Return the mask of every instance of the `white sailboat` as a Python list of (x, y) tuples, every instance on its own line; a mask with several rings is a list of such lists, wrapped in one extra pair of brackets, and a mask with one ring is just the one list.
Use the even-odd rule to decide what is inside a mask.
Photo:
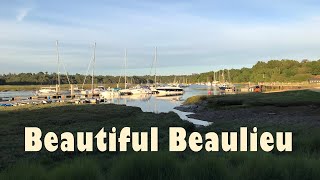
[(82, 88), (83, 89), (84, 85), (86, 81), (87, 76), (89, 72), (91, 66), (91, 89), (89, 90), (85, 90), (81, 90), (81, 94), (84, 95), (86, 95), (99, 96), (101, 92), (105, 90), (105, 87), (103, 86), (99, 86), (95, 88), (94, 83), (95, 68), (96, 58), (96, 41), (93, 46), (93, 55), (92, 59), (89, 64), (88, 67), (87, 71), (86, 76), (83, 83)]
[(57, 75), (57, 82), (56, 86), (51, 86), (41, 87), (40, 90), (36, 91), (36, 95), (42, 97), (56, 95), (60, 94), (60, 84), (61, 86), (60, 81), (60, 58), (58, 44), (58, 39), (56, 42), (57, 64), (58, 66)]
[(133, 95), (148, 94), (152, 94), (152, 91), (147, 87), (143, 86), (139, 86), (139, 85), (135, 87), (131, 88), (128, 89), (127, 86), (127, 75), (126, 71), (127, 67), (127, 49), (125, 49), (125, 77), (124, 75), (125, 83), (125, 88), (120, 90), (119, 91), (121, 95)]
[[(182, 95), (184, 94), (184, 90), (181, 88), (177, 86), (169, 86), (157, 87), (156, 78), (156, 72), (155, 75), (155, 89), (157, 96), (167, 96)], [(157, 46), (155, 49), (155, 62), (157, 62)]]
[(157, 56), (157, 47), (155, 47), (154, 58), (150, 72), (150, 77), (151, 75), (152, 69), (154, 66), (154, 72), (155, 70), (154, 75), (154, 82), (153, 86), (149, 86), (150, 89), (152, 94), (157, 94), (158, 92), (156, 89), (158, 85), (157, 82), (157, 76), (156, 74), (157, 70), (156, 72), (157, 68), (156, 70)]
[(223, 83), (219, 84), (218, 86), (220, 90), (221, 91), (225, 93), (234, 93), (236, 92), (236, 88), (235, 85), (234, 85), (231, 83), (230, 72), (228, 69), (228, 81), (225, 80), (224, 73), (224, 69), (222, 73), (223, 79)]
[(124, 71), (124, 81), (125, 79), (124, 83), (124, 87), (125, 85), (124, 89), (119, 90), (121, 96), (122, 95), (132, 95), (131, 91), (128, 89), (127, 88), (127, 77), (126, 73), (127, 65), (127, 49), (125, 49), (125, 54), (124, 58), (125, 62)]

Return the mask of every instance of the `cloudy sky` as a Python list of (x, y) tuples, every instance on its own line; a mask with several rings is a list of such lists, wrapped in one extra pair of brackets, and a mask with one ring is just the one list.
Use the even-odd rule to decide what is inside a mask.
[(0, 5), (0, 73), (17, 72), (32, 72), (45, 71), (52, 72), (56, 71), (56, 60), (55, 41), (59, 39), (61, 59), (70, 73), (85, 73), (89, 62), (92, 56), (92, 43), (97, 42), (96, 57), (97, 74), (108, 74), (119, 75), (123, 71), (124, 57), (124, 49), (127, 48), (128, 54), (128, 70), (131, 75), (149, 74), (154, 52), (154, 46), (158, 46), (158, 73), (163, 74), (188, 74), (226, 68), (237, 68), (245, 66), (250, 66), (259, 60), (279, 59), (288, 58), (300, 60), (305, 59), (320, 59), (320, 2), (316, 0), (222, 0), (184, 0), (108, 0), (104, 1), (58, 0), (51, 1), (29, 0), (1, 0)]

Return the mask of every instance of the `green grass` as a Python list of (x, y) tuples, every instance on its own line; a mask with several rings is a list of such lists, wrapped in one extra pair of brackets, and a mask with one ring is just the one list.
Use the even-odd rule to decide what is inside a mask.
[(314, 105), (320, 105), (320, 93), (308, 90), (299, 90), (297, 91), (276, 92), (274, 93), (258, 93), (236, 94), (232, 95), (214, 96), (197, 96), (189, 98), (186, 100), (185, 104), (196, 104), (205, 101), (207, 102), (208, 107), (212, 108), (239, 107), (262, 106), (273, 106), (284, 107), (291, 106)]
[[(158, 114), (148, 113), (143, 113), (139, 108), (114, 105), (76, 105), (53, 104), (49, 105), (6, 107), (0, 107), (0, 179), (43, 179), (47, 180), (56, 179), (129, 179), (135, 180), (152, 179), (320, 179), (320, 128), (306, 122), (297, 124), (289, 122), (278, 126), (263, 121), (256, 124), (246, 124), (236, 121), (230, 121), (215, 123), (208, 127), (196, 129), (192, 124), (181, 120), (175, 113), (162, 113)], [(95, 151), (91, 153), (65, 153), (59, 152), (49, 153), (45, 151), (34, 153), (24, 153), (24, 129), (28, 126), (40, 127), (44, 134), (49, 131), (53, 131), (58, 134), (67, 131), (73, 132), (82, 131), (89, 131), (98, 132), (103, 126), (107, 132), (114, 126), (118, 129), (127, 126), (131, 127), (132, 131), (149, 131), (151, 127), (159, 127), (159, 152), (135, 153), (130, 151), (125, 153), (115, 152), (108, 152), (102, 153)], [(258, 126), (259, 132), (266, 131), (293, 131), (293, 152), (285, 153), (274, 152), (268, 153), (241, 152), (235, 153), (214, 152), (210, 153), (206, 152), (193, 153), (189, 150), (179, 153), (168, 152), (168, 128), (176, 126), (184, 127), (188, 132), (197, 131), (203, 134), (210, 131), (220, 132), (225, 131), (235, 131), (244, 125), (249, 127)], [(288, 92), (285, 97), (293, 96), (301, 93), (305, 99), (309, 100), (315, 94), (308, 92)], [(270, 94), (256, 94), (246, 96), (252, 99), (254, 95), (260, 99), (268, 99)], [(282, 98), (280, 94), (273, 94), (270, 96)]]
[(0, 92), (3, 91), (32, 91), (39, 90), (41, 86), (42, 85), (0, 85)]
[[(168, 146), (168, 128), (172, 126), (181, 126), (187, 129), (192, 130), (194, 126), (190, 123), (183, 121), (174, 113), (163, 113), (159, 114), (147, 113), (143, 113), (139, 108), (113, 105), (75, 105), (54, 104), (50, 105), (27, 106), (9, 107), (0, 107), (0, 120), (1, 124), (0, 129), (0, 168), (4, 167), (8, 164), (24, 157), (44, 157), (48, 156), (57, 160), (63, 159), (65, 156), (58, 153), (52, 153), (52, 154), (43, 152), (39, 153), (24, 153), (24, 127), (38, 127), (42, 130), (42, 134), (46, 134), (46, 132), (52, 131), (58, 134), (64, 132), (84, 132), (88, 131), (97, 133), (103, 126), (107, 132), (111, 131), (111, 127), (115, 127), (119, 130), (124, 127), (131, 127), (131, 131), (136, 131), (140, 132), (145, 131), (150, 131), (150, 127), (159, 127), (159, 143), (163, 144), (162, 149)], [(66, 158), (72, 157), (69, 154)]]
[[(0, 175), (0, 179), (42, 179), (46, 180), (57, 179), (73, 179), (77, 180), (106, 179), (118, 180), (127, 179), (138, 180), (159, 179), (174, 180), (179, 179), (183, 180), (206, 179), (228, 179), (232, 180), (241, 179), (263, 179), (261, 180), (278, 179), (296, 180), (303, 179), (318, 179), (320, 175), (320, 163), (319, 159), (315, 159), (287, 156), (275, 156), (267, 154), (257, 154), (242, 153), (222, 154), (202, 153), (185, 156), (178, 154), (162, 152), (156, 153), (130, 153), (115, 157), (111, 160), (105, 159), (101, 154), (99, 158), (94, 156), (90, 156), (67, 160), (61, 162), (52, 167), (46, 167), (37, 162), (19, 163), (13, 167), (5, 170)], [(104, 166), (109, 166), (105, 170)]]
[(199, 95), (197, 96), (193, 96), (187, 99), (187, 100), (183, 103), (187, 105), (190, 104), (194, 104), (199, 103), (208, 99), (208, 97), (209, 97), (211, 96)]

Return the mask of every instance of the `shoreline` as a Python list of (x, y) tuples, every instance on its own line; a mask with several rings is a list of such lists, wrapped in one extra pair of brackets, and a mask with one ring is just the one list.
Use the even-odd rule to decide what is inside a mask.
[[(254, 104), (256, 105), (225, 105), (214, 107), (212, 107), (212, 102), (215, 97), (217, 102), (223, 102), (225, 98), (233, 97), (228, 95), (223, 97), (219, 96), (207, 96), (206, 95), (207, 99), (201, 100), (195, 103), (186, 103), (182, 105), (174, 108), (180, 111), (193, 113), (187, 117), (215, 123), (223, 122), (223, 123), (236, 121), (241, 122), (251, 123), (258, 124), (262, 124), (265, 122), (270, 122), (273, 124), (289, 124), (298, 123), (303, 121), (307, 121), (316, 126), (320, 126), (320, 103), (310, 102), (310, 104), (304, 102), (291, 104), (274, 104), (274, 105), (266, 103), (266, 105)], [(234, 101), (238, 101), (235, 99), (242, 96), (241, 95), (237, 95), (239, 96), (234, 96)], [(288, 91), (286, 92), (278, 92), (278, 94), (285, 93), (290, 92)], [(229, 98), (226, 102), (231, 101)], [(314, 92), (318, 92), (320, 91), (312, 91)], [(273, 93), (267, 93), (272, 95)]]
[[(196, 114), (188, 116), (193, 117), (199, 116), (213, 120), (213, 125), (198, 128), (193, 124), (183, 120), (174, 112), (156, 114), (149, 112), (144, 112), (138, 107), (109, 104), (104, 105), (100, 104), (71, 105), (61, 104), (51, 104), (35, 106), (21, 106), (5, 108), (0, 108), (0, 119), (2, 123), (0, 127), (2, 134), (0, 139), (2, 143), (0, 163), (0, 177), (6, 177), (33, 171), (28, 169), (29, 167), (43, 170), (44, 177), (49, 176), (54, 176), (61, 167), (85, 167), (81, 171), (94, 167), (98, 173), (103, 172), (104, 176), (113, 179), (121, 174), (125, 174), (147, 168), (157, 169), (170, 166), (170, 170), (180, 174), (176, 179), (182, 175), (189, 177), (188, 172), (205, 173), (214, 172), (211, 167), (218, 167), (211, 163), (224, 163), (222, 167), (230, 167), (237, 177), (247, 177), (247, 173), (243, 172), (244, 167), (252, 169), (258, 166), (263, 169), (267, 166), (272, 167), (276, 164), (281, 164), (273, 170), (280, 173), (284, 171), (295, 175), (295, 169), (308, 168), (315, 168), (317, 178), (319, 171), (319, 150), (320, 106), (314, 105), (291, 106), (289, 111), (281, 111), (289, 107), (272, 106), (213, 108), (212, 104), (214, 100), (208, 97), (207, 104), (203, 102), (196, 105), (186, 106), (184, 110), (193, 110)], [(97, 132), (102, 128), (109, 131), (114, 127), (118, 130), (124, 127), (129, 127), (136, 132), (149, 132), (151, 127), (159, 127), (159, 152), (150, 154), (146, 152), (135, 153), (131, 150), (125, 153), (101, 153), (96, 150), (89, 154), (56, 152), (50, 153), (45, 151), (25, 153), (23, 145), (24, 139), (24, 127), (39, 127), (43, 133), (54, 132), (58, 134), (65, 132)], [(246, 127), (250, 130), (257, 126), (258, 133), (265, 132), (273, 133), (278, 132), (293, 132), (292, 152), (280, 156), (275, 150), (268, 154), (259, 149), (259, 154), (242, 152), (238, 153), (223, 153), (219, 144), (219, 152), (211, 152), (207, 154), (204, 149), (199, 153), (192, 152), (188, 149), (179, 153), (169, 153), (169, 127), (181, 127), (186, 130), (188, 137), (194, 132), (198, 132), (203, 138), (207, 133), (214, 132), (220, 135), (223, 132), (238, 132), (240, 127)], [(277, 98), (284, 96), (292, 96), (296, 93), (295, 101), (299, 102), (296, 97), (302, 97), (309, 102), (312, 97), (320, 100), (315, 92), (304, 92), (292, 92), (285, 94), (278, 94)], [(220, 96), (220, 103), (227, 98), (239, 98), (247, 95), (232, 96)], [(251, 94), (255, 97), (247, 96), (246, 100), (252, 98), (261, 99), (260, 94)], [(225, 177), (230, 174), (227, 170), (220, 173)], [(61, 174), (70, 173), (73, 169), (68, 169)], [(108, 176), (116, 171), (120, 173), (115, 176)], [(144, 166), (144, 162), (150, 162), (151, 165)], [(264, 102), (268, 102), (268, 98), (263, 97)], [(256, 118), (261, 115), (265, 118)], [(251, 114), (251, 119), (246, 115)], [(229, 105), (233, 105), (229, 99)], [(287, 103), (292, 103), (287, 99)], [(242, 162), (234, 164), (240, 160)], [(120, 167), (118, 162), (122, 163)], [(292, 117), (300, 117), (295, 119)]]

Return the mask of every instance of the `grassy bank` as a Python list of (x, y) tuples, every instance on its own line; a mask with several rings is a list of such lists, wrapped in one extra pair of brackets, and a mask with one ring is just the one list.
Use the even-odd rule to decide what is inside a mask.
[[(319, 126), (315, 126), (306, 122), (288, 122), (276, 127), (268, 122), (258, 122), (253, 124), (236, 121), (227, 121), (215, 123), (209, 127), (196, 129), (193, 125), (180, 119), (175, 113), (163, 113), (159, 114), (143, 113), (139, 108), (113, 105), (72, 105), (56, 104), (50, 105), (11, 107), (0, 107), (0, 179), (140, 179), (262, 179), (317, 179), (320, 175), (320, 132)], [(151, 127), (159, 127), (159, 146), (160, 152), (138, 153), (129, 152), (125, 153), (112, 153), (108, 152), (102, 153), (95, 151), (91, 153), (64, 153), (60, 152), (50, 153), (43, 151), (36, 153), (24, 153), (24, 127), (39, 127), (44, 133), (51, 131), (58, 133), (65, 132), (89, 131), (98, 132), (103, 126), (107, 132), (114, 126), (119, 129), (126, 126), (131, 127), (132, 131), (149, 131)], [(250, 152), (233, 153), (217, 152), (206, 152), (194, 153), (189, 150), (179, 153), (168, 153), (168, 128), (177, 126), (184, 127), (188, 133), (198, 131), (203, 134), (210, 131), (220, 132), (225, 131), (235, 131), (244, 125), (248, 125), (248, 127), (257, 126), (260, 132), (267, 130), (272, 132), (290, 130), (294, 131), (293, 143), (294, 147), (292, 153), (281, 153), (277, 152), (267, 153), (261, 151), (256, 153)]]
[(189, 104), (197, 104), (201, 103), (206, 102), (208, 108), (222, 108), (243, 107), (266, 106), (277, 106), (283, 107), (292, 106), (315, 105), (320, 105), (320, 93), (314, 91), (306, 90), (299, 90), (295, 91), (290, 91), (270, 93), (254, 93), (240, 94), (217, 96), (195, 96), (187, 99), (184, 104), (188, 105)]

